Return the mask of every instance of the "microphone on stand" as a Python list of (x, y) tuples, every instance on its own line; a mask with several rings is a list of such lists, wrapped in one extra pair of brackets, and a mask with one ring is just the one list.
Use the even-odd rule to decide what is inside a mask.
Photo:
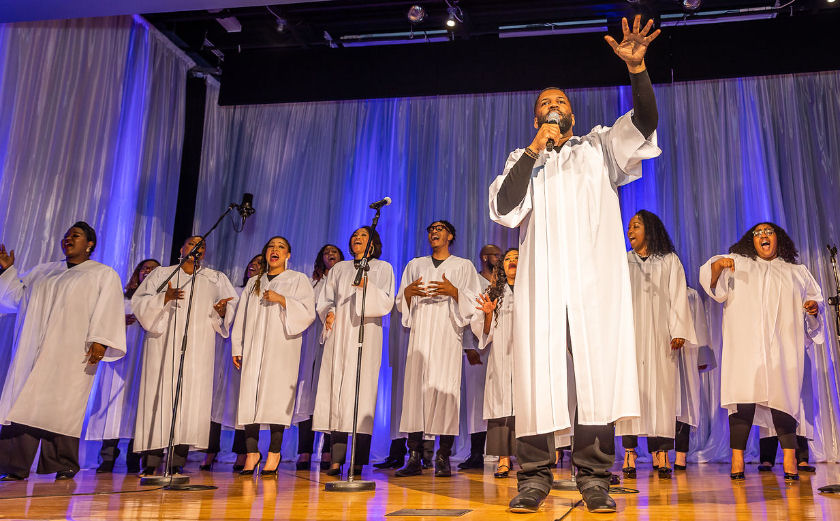
[[(551, 111), (548, 115), (546, 119), (545, 123), (557, 125), (559, 128), (560, 120), (560, 114), (556, 111)], [(554, 149), (555, 143), (554, 139), (549, 138), (546, 143), (546, 149), (549, 153)]]
[(386, 197), (384, 198), (371, 204), (370, 203), (369, 208), (376, 210), (377, 210), (383, 207), (390, 205), (392, 201), (390, 197)]
[(253, 215), (256, 211), (252, 205), (253, 201), (253, 193), (244, 193), (243, 195), (242, 202), (238, 206), (238, 211), (240, 215), (244, 222), (249, 216)]

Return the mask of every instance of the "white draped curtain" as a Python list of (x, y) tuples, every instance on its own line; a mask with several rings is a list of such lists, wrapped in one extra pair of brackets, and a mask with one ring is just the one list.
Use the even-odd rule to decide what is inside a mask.
[[(393, 264), (398, 278), (409, 259), (429, 253), (424, 227), (435, 219), (449, 219), (458, 229), (454, 253), (475, 260), (482, 244), (495, 243), (504, 248), (515, 245), (518, 232), (499, 227), (487, 219), (487, 188), (501, 169), (509, 151), (527, 145), (532, 137), (534, 92), (224, 107), (217, 106), (218, 86), (209, 87), (201, 178), (196, 210), (196, 232), (207, 228), (229, 202), (238, 200), (242, 192), (254, 192), (257, 212), (241, 235), (225, 225), (209, 243), (208, 260), (238, 280), (247, 262), (272, 234), (288, 236), (292, 246), (291, 267), (310, 274), (317, 250), (328, 241), (344, 248), (352, 231), (373, 216), (366, 204), (387, 195), (395, 202), (384, 210), (379, 229), (383, 240), (383, 259)], [(834, 285), (826, 264), (825, 242), (838, 241), (840, 181), (840, 72), (708, 81), (655, 86), (660, 114), (658, 134), (663, 156), (645, 163), (643, 179), (619, 190), (625, 222), (641, 207), (659, 214), (670, 231), (691, 285), (697, 287), (698, 268), (712, 255), (723, 252), (757, 221), (772, 220), (786, 228), (800, 249), (802, 262), (813, 272), (828, 297)], [(837, 346), (831, 320), (827, 321), (830, 342), (816, 348), (814, 390), (818, 399), (814, 460), (840, 460)], [(691, 460), (711, 461), (728, 460), (728, 429), (726, 412), (719, 407), (719, 369), (704, 376), (707, 418), (693, 436)], [(609, 125), (632, 104), (629, 87), (569, 90), (580, 135), (599, 123)], [(383, 352), (373, 449), (374, 455), (385, 455), (390, 437), (391, 381), (388, 354), (405, 348), (406, 333), (392, 315)], [(706, 299), (715, 352), (720, 355), (720, 307)], [(598, 302), (591, 302), (593, 314), (598, 312)]]

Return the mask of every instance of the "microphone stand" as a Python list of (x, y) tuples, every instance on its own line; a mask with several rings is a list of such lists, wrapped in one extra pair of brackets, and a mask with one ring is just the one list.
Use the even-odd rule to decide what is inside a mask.
[[(835, 322), (835, 333), (840, 344), (840, 272), (838, 271), (837, 254), (838, 250), (837, 246), (827, 245), (835, 281), (835, 295), (827, 299), (828, 304), (834, 308)], [(820, 487), (818, 490), (823, 493), (840, 493), (840, 484), (833, 484)], [(830, 346), (830, 341), (826, 343)]]
[(365, 328), (365, 308), (369, 266), (368, 257), (371, 247), (372, 238), (380, 217), (381, 208), (375, 208), (376, 213), (372, 221), (371, 229), (363, 255), (360, 261), (354, 281), (354, 286), (362, 285), (362, 299), (360, 311), (360, 321), (358, 337), (357, 358), (354, 409), (350, 451), (350, 465), (346, 481), (340, 480), (326, 483), (325, 491), (353, 492), (358, 491), (370, 491), (375, 490), (375, 481), (354, 480), (355, 450), (357, 439), (357, 427), (362, 358)]
[(225, 217), (234, 209), (240, 206), (232, 202), (208, 231), (202, 235), (200, 240), (187, 255), (182, 258), (177, 267), (159, 286), (155, 291), (159, 293), (166, 290), (170, 281), (192, 257), (194, 268), (188, 284), (190, 288), (185, 326), (181, 344), (180, 358), (171, 418), (170, 430), (163, 476), (149, 476), (140, 479), (140, 486), (161, 486), (167, 490), (211, 490), (219, 487), (207, 485), (189, 485), (189, 476), (175, 476), (171, 474), (171, 465), (173, 454), (177, 414), (180, 402), (183, 378), (185, 356), (188, 343), (188, 336), (191, 314), (195, 291), (195, 282), (199, 267), (198, 251), (205, 243), (206, 238), (214, 231)]

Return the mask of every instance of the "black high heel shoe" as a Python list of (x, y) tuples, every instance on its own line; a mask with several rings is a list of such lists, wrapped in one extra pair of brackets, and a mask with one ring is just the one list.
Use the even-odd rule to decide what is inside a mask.
[(784, 480), (787, 481), (799, 481), (800, 479), (798, 473), (790, 473), (784, 472)]
[(209, 464), (203, 464), (199, 466), (199, 470), (204, 471), (212, 471), (213, 466), (216, 460), (216, 456), (214, 456), (212, 460), (211, 460)]
[(669, 467), (664, 466), (660, 466), (657, 470), (659, 479), (671, 479), (672, 477), (672, 469)]
[(733, 481), (744, 481), (745, 479), (745, 475), (743, 471), (738, 472), (730, 473), (730, 479)]
[(239, 470), (239, 475), (246, 476), (252, 476), (259, 468), (259, 466), (262, 460), (262, 455), (260, 452), (259, 458), (256, 463), (253, 469), (248, 470), (244, 469), (240, 471)]
[(637, 462), (636, 461), (637, 455), (634, 449), (625, 449), (625, 465), (622, 469), (623, 474), (626, 479), (635, 479), (637, 475), (635, 467), (629, 465), (629, 455), (633, 455), (633, 463)]

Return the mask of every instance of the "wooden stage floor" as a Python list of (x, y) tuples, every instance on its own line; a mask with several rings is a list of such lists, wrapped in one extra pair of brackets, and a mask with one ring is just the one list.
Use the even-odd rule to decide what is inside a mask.
[[(728, 477), (728, 465), (714, 464), (691, 465), (686, 472), (676, 473), (673, 480), (660, 480), (649, 467), (639, 466), (638, 479), (623, 481), (622, 486), (638, 489), (639, 494), (615, 495), (619, 510), (617, 514), (588, 514), (582, 504), (574, 506), (581, 497), (575, 492), (553, 491), (542, 510), (536, 514), (512, 514), (506, 508), (516, 489), (516, 478), (495, 479), (492, 473), (495, 466), (488, 463), (484, 470), (459, 471), (451, 478), (434, 478), (429, 470), (422, 477), (394, 478), (390, 472), (365, 469), (363, 478), (376, 480), (376, 491), (355, 493), (325, 492), (323, 483), (334, 479), (315, 471), (294, 471), (291, 463), (283, 463), (278, 478), (249, 478), (231, 474), (229, 465), (217, 465), (213, 472), (200, 472), (192, 461), (186, 469), (194, 484), (216, 485), (219, 489), (207, 491), (167, 491), (139, 486), (139, 478), (121, 473), (97, 476), (93, 470), (83, 470), (70, 482), (53, 482), (53, 476), (34, 476), (27, 482), (0, 483), (0, 519), (59, 519), (92, 520), (104, 519), (157, 520), (229, 519), (338, 520), (384, 519), (387, 514), (402, 509), (466, 509), (471, 511), (459, 517), (387, 517), (396, 521), (429, 521), (450, 519), (488, 521), (503, 519), (529, 521), (590, 519), (662, 520), (760, 519), (779, 520), (840, 520), (840, 495), (822, 495), (816, 489), (828, 483), (840, 483), (840, 464), (819, 464), (815, 475), (804, 474), (799, 484), (785, 485), (778, 464), (775, 473), (757, 473), (755, 465), (748, 465), (746, 482), (732, 484)], [(568, 468), (554, 470), (559, 479), (569, 478)], [(120, 494), (105, 494), (113, 491), (126, 491)]]

